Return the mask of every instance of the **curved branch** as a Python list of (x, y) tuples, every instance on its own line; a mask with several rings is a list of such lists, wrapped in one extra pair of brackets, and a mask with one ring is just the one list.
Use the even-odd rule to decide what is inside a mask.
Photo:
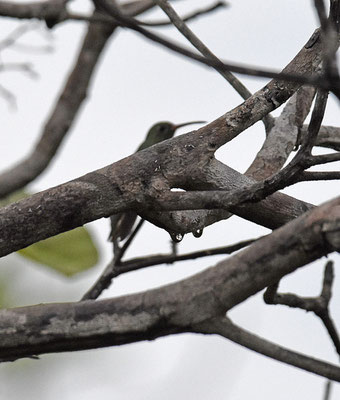
[(339, 367), (288, 349), (273, 343), (258, 336), (236, 325), (227, 317), (217, 318), (197, 325), (195, 332), (213, 334), (217, 334), (226, 338), (242, 346), (261, 354), (273, 359), (284, 363), (332, 380), (340, 382), (340, 369)]
[(0, 175), (0, 198), (5, 196), (23, 187), (42, 173), (47, 167), (59, 148), (61, 143), (66, 135), (70, 130), (72, 124), (82, 104), (86, 97), (88, 85), (103, 49), (114, 29), (107, 25), (94, 24), (90, 24), (76, 63), (54, 108), (42, 132), (41, 137), (30, 155), (14, 167), (12, 167)]
[(253, 162), (247, 170), (245, 175), (249, 176), (258, 181), (265, 179), (278, 172), (284, 165), (297, 142), (299, 130), (308, 113), (315, 94), (315, 89), (311, 87), (302, 87), (291, 98), (283, 110), (280, 116), (275, 119), (273, 128), (269, 132), (263, 145)]
[(180, 255), (174, 254), (161, 254), (139, 258), (131, 259), (121, 263), (116, 263), (114, 258), (107, 266), (99, 278), (85, 294), (82, 298), (82, 300), (96, 299), (104, 290), (108, 288), (111, 283), (112, 279), (117, 277), (122, 274), (148, 267), (163, 264), (172, 264), (179, 261), (191, 260), (214, 255), (231, 254), (253, 243), (257, 239), (253, 239), (240, 242), (233, 245), (199, 251)]
[[(0, 198), (4, 197), (16, 190), (20, 189), (32, 181), (45, 170), (58, 150), (63, 140), (68, 133), (79, 111), (82, 104), (86, 98), (89, 84), (104, 48), (115, 29), (118, 25), (110, 24), (106, 24), (90, 23), (76, 62), (70, 74), (53, 110), (44, 127), (41, 136), (32, 152), (24, 160), (0, 174)], [(49, 12), (49, 7), (55, 3), (53, 2), (28, 4), (21, 10), (27, 18), (30, 12), (36, 15), (41, 14), (43, 19), (46, 17), (44, 13)], [(139, 7), (131, 9), (132, 15), (145, 11), (146, 6), (142, 1)], [(0, 16), (2, 7), (6, 9), (6, 3), (5, 5), (0, 2)], [(51, 11), (57, 12), (53, 6)], [(154, 6), (149, 4), (147, 9)], [(19, 5), (15, 4), (15, 9)]]

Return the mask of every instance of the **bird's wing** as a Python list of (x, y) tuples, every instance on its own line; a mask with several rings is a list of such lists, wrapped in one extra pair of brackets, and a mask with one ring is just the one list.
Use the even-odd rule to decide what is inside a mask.
[(110, 217), (111, 223), (111, 231), (109, 236), (109, 240), (113, 242), (118, 240), (122, 241), (128, 236), (132, 229), (138, 215), (133, 211), (129, 211), (124, 213), (115, 214)]

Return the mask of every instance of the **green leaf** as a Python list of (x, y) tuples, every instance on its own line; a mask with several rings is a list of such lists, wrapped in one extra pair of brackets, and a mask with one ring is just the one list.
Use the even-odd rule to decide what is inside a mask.
[[(80, 227), (75, 229), (36, 243), (28, 247), (17, 252), (20, 255), (41, 264), (52, 268), (62, 274), (67, 276), (71, 276), (91, 268), (98, 262), (98, 252), (89, 232), (85, 227)], [(0, 201), (0, 207), (14, 202), (31, 195), (27, 192), (23, 190), (19, 190)]]
[(88, 231), (83, 226), (36, 243), (24, 249), (18, 251), (17, 253), (40, 264), (50, 267), (62, 274), (67, 276), (71, 276), (94, 266), (98, 261), (98, 252)]

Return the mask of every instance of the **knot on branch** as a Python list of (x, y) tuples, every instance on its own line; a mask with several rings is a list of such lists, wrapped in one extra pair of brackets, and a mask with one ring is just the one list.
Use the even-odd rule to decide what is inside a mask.
[(44, 17), (46, 25), (49, 29), (51, 29), (59, 22), (64, 20), (67, 13), (65, 8), (66, 6), (67, 0), (56, 0), (46, 4), (43, 9), (43, 13), (42, 13)]

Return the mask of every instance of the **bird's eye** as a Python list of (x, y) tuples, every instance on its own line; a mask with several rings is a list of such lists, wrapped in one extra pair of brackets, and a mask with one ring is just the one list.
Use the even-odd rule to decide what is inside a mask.
[(166, 129), (167, 128), (163, 125), (162, 124), (159, 128), (159, 130), (162, 134)]

